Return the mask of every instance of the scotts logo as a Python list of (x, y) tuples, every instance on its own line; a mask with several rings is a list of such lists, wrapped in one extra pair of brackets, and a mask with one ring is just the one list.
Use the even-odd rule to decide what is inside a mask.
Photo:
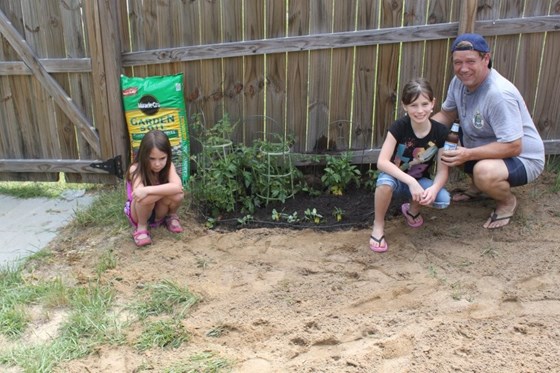
[(138, 104), (138, 108), (146, 115), (153, 115), (157, 113), (160, 107), (160, 105), (156, 98), (150, 95), (145, 95), (139, 100)]

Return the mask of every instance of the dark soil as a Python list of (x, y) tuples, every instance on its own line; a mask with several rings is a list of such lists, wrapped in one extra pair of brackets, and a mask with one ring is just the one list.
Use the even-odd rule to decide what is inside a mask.
[[(242, 223), (243, 218), (247, 215), (239, 211), (221, 216), (216, 222), (215, 229), (229, 231), (244, 228), (270, 228), (311, 229), (325, 231), (334, 231), (342, 229), (358, 229), (370, 227), (373, 223), (374, 205), (374, 192), (363, 187), (350, 186), (342, 195), (334, 195), (325, 191), (318, 196), (313, 196), (302, 191), (284, 202), (276, 201), (271, 202), (266, 206), (259, 208), (252, 214), (252, 220), (247, 219)], [(315, 209), (322, 217), (319, 223), (306, 219), (305, 210), (311, 210)], [(387, 215), (388, 220), (397, 213), (398, 201), (393, 202)], [(279, 221), (273, 220), (273, 210), (285, 214)], [(297, 211), (298, 222), (287, 222), (287, 216), (293, 215)], [(337, 208), (343, 210), (342, 220), (338, 221), (334, 213)], [(200, 220), (207, 220), (202, 216)]]

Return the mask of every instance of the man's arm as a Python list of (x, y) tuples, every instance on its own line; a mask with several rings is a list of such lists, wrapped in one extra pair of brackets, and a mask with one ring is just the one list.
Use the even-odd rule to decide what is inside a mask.
[(456, 150), (452, 150), (444, 151), (441, 156), (442, 162), (450, 167), (461, 165), (468, 161), (486, 159), (502, 159), (514, 157), (520, 154), (522, 146), (522, 140), (518, 139), (511, 142), (505, 143), (493, 142), (479, 147), (471, 148), (458, 147)]
[(457, 116), (457, 110), (449, 111), (442, 110), (432, 116), (432, 119), (446, 125), (446, 126), (450, 127), (452, 123), (456, 122)]

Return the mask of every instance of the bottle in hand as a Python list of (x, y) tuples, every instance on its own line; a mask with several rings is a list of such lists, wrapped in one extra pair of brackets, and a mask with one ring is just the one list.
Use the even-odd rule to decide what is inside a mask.
[(446, 140), (444, 144), (444, 150), (454, 150), (457, 148), (459, 141), (459, 124), (454, 122), (447, 136)]

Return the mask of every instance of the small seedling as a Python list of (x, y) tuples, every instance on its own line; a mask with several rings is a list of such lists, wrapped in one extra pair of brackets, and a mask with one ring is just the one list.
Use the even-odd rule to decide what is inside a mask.
[(236, 219), (240, 225), (246, 225), (251, 222), (254, 221), (254, 217), (251, 215), (245, 215), (244, 217)]
[(332, 213), (334, 217), (335, 217), (337, 222), (340, 222), (343, 218), (344, 212), (345, 211), (338, 207), (335, 207), (333, 213)]
[(317, 212), (316, 208), (311, 209), (307, 208), (304, 213), (305, 215), (305, 219), (309, 221), (313, 221), (316, 224), (320, 224), (323, 218), (323, 216)]
[(209, 217), (211, 218), (208, 218), (205, 224), (206, 228), (211, 229), (213, 229), (215, 227), (216, 223), (216, 219)]

